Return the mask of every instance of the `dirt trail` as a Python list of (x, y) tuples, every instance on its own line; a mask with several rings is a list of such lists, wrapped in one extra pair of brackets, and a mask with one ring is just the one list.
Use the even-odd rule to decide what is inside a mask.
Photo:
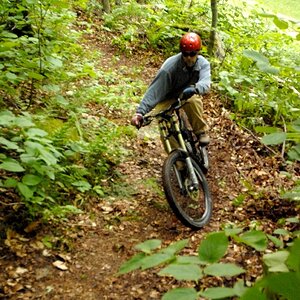
[[(165, 155), (158, 139), (145, 140), (138, 138), (126, 146), (134, 151), (134, 155), (118, 167), (118, 171), (123, 175), (124, 183), (128, 183), (135, 192), (121, 199), (108, 199), (94, 203), (89, 215), (83, 215), (71, 221), (66, 231), (71, 242), (65, 244), (71, 246), (64, 252), (54, 252), (31, 246), (32, 251), (22, 258), (18, 258), (12, 254), (5, 254), (1, 259), (1, 266), (6, 274), (2, 276), (1, 292), (4, 299), (82, 299), (86, 300), (105, 299), (160, 299), (161, 295), (173, 286), (178, 286), (182, 284), (170, 279), (160, 277), (153, 271), (135, 272), (119, 277), (115, 275), (120, 265), (134, 253), (133, 246), (150, 238), (159, 238), (166, 244), (184, 238), (190, 238), (190, 246), (186, 251), (191, 254), (196, 252), (198, 244), (207, 232), (219, 230), (225, 223), (241, 224), (246, 227), (256, 222), (264, 230), (271, 232), (280, 217), (294, 216), (295, 212), (289, 204), (280, 202), (277, 193), (278, 186), (287, 186), (291, 184), (279, 173), (280, 159), (265, 155), (269, 154), (251, 134), (240, 129), (229, 118), (216, 94), (212, 93), (204, 98), (207, 119), (211, 128), (211, 141), (209, 148), (211, 163), (208, 179), (214, 202), (214, 210), (211, 222), (202, 231), (194, 232), (180, 224), (170, 211), (162, 194), (155, 188), (145, 188), (145, 182), (161, 184), (160, 173)], [(253, 281), (261, 272), (259, 257), (243, 247), (244, 254), (240, 249), (229, 249), (228, 257), (247, 268), (246, 280)], [(101, 65), (111, 68), (115, 62), (111, 58), (111, 50), (104, 41), (99, 40), (98, 48), (104, 53)], [(124, 56), (118, 62), (118, 66), (134, 66), (138, 60), (136, 56), (129, 59)], [(148, 82), (159, 66), (148, 61), (148, 73), (143, 75)], [(244, 205), (235, 207), (232, 202), (240, 195), (245, 195)], [(53, 266), (55, 260), (63, 261), (68, 270), (61, 270)], [(202, 282), (203, 286), (215, 285), (223, 282), (220, 278), (220, 282)], [(10, 295), (5, 296), (10, 289)], [(11, 285), (6, 283), (10, 280)]]

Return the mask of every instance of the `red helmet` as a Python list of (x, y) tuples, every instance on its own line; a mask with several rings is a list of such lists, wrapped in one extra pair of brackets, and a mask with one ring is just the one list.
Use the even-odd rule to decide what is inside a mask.
[(198, 34), (192, 32), (184, 34), (180, 40), (180, 51), (183, 52), (198, 51), (200, 50), (202, 45), (200, 36)]

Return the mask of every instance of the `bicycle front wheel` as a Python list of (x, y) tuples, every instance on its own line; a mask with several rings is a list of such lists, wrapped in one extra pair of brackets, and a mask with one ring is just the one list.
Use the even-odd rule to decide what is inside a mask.
[(192, 158), (192, 163), (197, 179), (199, 183), (197, 188), (191, 189), (191, 182), (186, 163), (185, 156), (182, 152), (176, 150), (169, 155), (165, 161), (163, 167), (163, 175), (162, 177), (165, 194), (168, 202), (171, 208), (179, 220), (185, 225), (194, 229), (200, 229), (209, 222), (212, 214), (212, 201), (207, 181), (202, 171), (196, 162)]

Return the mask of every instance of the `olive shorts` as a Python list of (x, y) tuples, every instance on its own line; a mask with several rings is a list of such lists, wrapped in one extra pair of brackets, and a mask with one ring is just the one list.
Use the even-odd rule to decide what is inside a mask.
[[(192, 97), (187, 100), (183, 107), (182, 107), (186, 114), (191, 125), (193, 131), (196, 136), (198, 136), (202, 133), (208, 130), (208, 126), (203, 118), (203, 108), (202, 97), (199, 95), (193, 95)], [(152, 110), (150, 114), (154, 114), (159, 112), (167, 108), (173, 103), (177, 100), (174, 99), (169, 99), (171, 100), (166, 100), (156, 105), (156, 107)]]

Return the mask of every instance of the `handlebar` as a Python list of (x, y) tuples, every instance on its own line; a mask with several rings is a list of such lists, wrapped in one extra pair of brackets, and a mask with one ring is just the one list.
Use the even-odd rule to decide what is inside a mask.
[(186, 100), (183, 100), (179, 98), (173, 103), (166, 109), (157, 113), (158, 114), (152, 115), (151, 115), (144, 117), (142, 127), (149, 125), (153, 120), (153, 119), (166, 116), (168, 114), (179, 109), (185, 104)]

